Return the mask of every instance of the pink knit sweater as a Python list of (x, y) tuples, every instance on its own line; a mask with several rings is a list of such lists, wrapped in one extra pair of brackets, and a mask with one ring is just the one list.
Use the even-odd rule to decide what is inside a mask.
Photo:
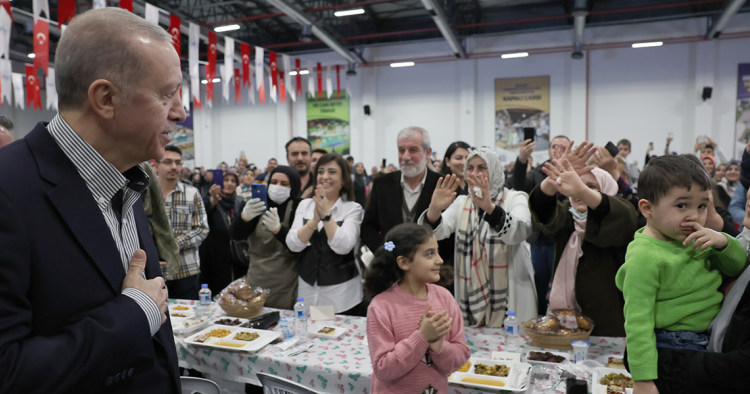
[[(367, 335), (373, 369), (373, 374), (371, 390), (372, 394), (384, 393), (393, 394), (402, 393), (407, 394), (437, 393), (442, 394), (448, 392), (447, 376), (458, 369), (470, 356), (470, 351), (465, 342), (462, 315), (454, 298), (447, 290), (439, 286), (427, 284), (428, 296), (424, 300), (406, 293), (395, 283), (391, 288), (375, 297), (368, 308), (367, 319)], [(453, 320), (451, 332), (446, 336), (440, 353), (428, 352), (429, 345), (418, 332), (418, 323), (423, 314), (428, 303), (432, 305), (431, 312), (436, 313), (446, 309)], [(430, 386), (436, 390), (429, 390)]]

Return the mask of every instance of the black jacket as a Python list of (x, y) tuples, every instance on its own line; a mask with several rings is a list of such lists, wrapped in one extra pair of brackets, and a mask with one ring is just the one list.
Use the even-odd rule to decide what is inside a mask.
[[(514, 166), (512, 175), (508, 183), (512, 189), (524, 192), (531, 195), (532, 190), (541, 184), (547, 176), (541, 170), (545, 164), (543, 163), (527, 172), (527, 164), (521, 162), (517, 159)], [(532, 245), (550, 245), (554, 243), (552, 238), (542, 233), (536, 223), (532, 223), (532, 233), (527, 240)]]
[[(78, 171), (47, 130), (45, 123), (39, 123), (26, 137), (0, 149), (0, 168), (9, 169), (0, 178), (0, 367), (0, 393), (180, 393), (176, 349), (169, 319), (152, 338), (146, 315), (134, 300), (121, 293), (125, 273), (119, 252), (99, 207)], [(158, 254), (152, 238), (142, 203), (139, 199), (132, 207), (140, 245), (147, 255), (145, 275), (149, 280), (161, 275)]]
[[(401, 172), (397, 171), (375, 178), (369, 197), (369, 201), (361, 227), (361, 238), (364, 244), (374, 253), (379, 247), (383, 246), (385, 234), (396, 225), (403, 223), (402, 209), (403, 189), (401, 185)], [(415, 221), (429, 207), (438, 179), (442, 176), (427, 168), (427, 175), (424, 186), (415, 206), (416, 212)], [(446, 264), (453, 265), (454, 256), (442, 252), (451, 248), (452, 242), (449, 238), (438, 242), (440, 254)]]
[[(244, 276), (247, 271), (247, 267), (240, 263), (238, 256), (232, 251), (230, 222), (228, 220), (230, 213), (219, 203), (211, 208), (210, 195), (205, 195), (203, 201), (207, 214), (209, 229), (208, 235), (199, 248), (200, 263), (201, 271), (200, 275), (201, 283), (208, 284), (212, 294), (216, 295), (234, 280)], [(244, 203), (239, 197), (235, 197), (233, 217), (239, 217)]]

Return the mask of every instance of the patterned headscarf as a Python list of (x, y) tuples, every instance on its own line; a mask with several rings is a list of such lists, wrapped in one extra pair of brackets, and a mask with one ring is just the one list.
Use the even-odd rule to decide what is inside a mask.
[(464, 164), (464, 172), (466, 175), (466, 170), (469, 162), (473, 157), (478, 156), (484, 160), (487, 166), (489, 175), (489, 187), (492, 200), (502, 198), (502, 194), (505, 183), (505, 175), (501, 163), (499, 159), (493, 150), (487, 147), (483, 147), (477, 149), (471, 150)]

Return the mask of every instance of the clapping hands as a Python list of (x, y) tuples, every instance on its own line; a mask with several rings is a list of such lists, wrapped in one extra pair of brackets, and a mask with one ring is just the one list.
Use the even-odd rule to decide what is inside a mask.
[(431, 304), (428, 304), (420, 321), (420, 326), (418, 331), (425, 340), (430, 343), (430, 349), (434, 352), (440, 352), (444, 341), (444, 337), (450, 333), (452, 326), (452, 319), (445, 310), (434, 314), (431, 310)]

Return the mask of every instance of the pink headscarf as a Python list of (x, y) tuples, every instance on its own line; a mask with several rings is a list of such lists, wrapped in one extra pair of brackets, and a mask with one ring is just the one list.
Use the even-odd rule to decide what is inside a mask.
[[(583, 253), (582, 250), (582, 244), (585, 237), (586, 219), (580, 219), (573, 217), (575, 225), (575, 229), (564, 249), (554, 276), (550, 297), (549, 310), (568, 309), (576, 310), (580, 312), (581, 309), (576, 300), (575, 293), (575, 279), (578, 262)], [(599, 168), (594, 168), (591, 173), (596, 180), (602, 193), (613, 197), (617, 192), (619, 188), (616, 182), (609, 173)]]

